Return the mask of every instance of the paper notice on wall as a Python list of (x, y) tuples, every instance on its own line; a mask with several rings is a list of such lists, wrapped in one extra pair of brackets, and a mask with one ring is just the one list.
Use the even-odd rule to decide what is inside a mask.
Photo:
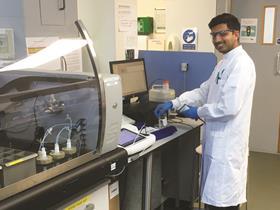
[(257, 19), (256, 19), (250, 18), (252, 19), (241, 19), (241, 23), (240, 38), (240, 42), (243, 43), (256, 43), (257, 31)]
[[(54, 60), (40, 66), (38, 66), (38, 69), (49, 70), (61, 70), (78, 72), (82, 72), (82, 51), (83, 50), (79, 49)], [(59, 40), (59, 37), (26, 37), (27, 54), (30, 55), (34, 54), (47, 47), (53, 43)]]
[(77, 72), (82, 72), (82, 50), (80, 49), (78, 49), (64, 56), (65, 60), (65, 66), (66, 64), (65, 69), (66, 71)]
[(164, 51), (165, 47), (165, 44), (164, 39), (156, 38), (158, 39), (153, 38), (155, 39), (148, 39), (148, 50), (163, 51)]
[(118, 16), (118, 30), (121, 32), (127, 32), (132, 31), (137, 29), (136, 25), (136, 19), (133, 17), (137, 17), (136, 12), (136, 10), (134, 6), (129, 4), (124, 4), (126, 5), (121, 4), (117, 6), (118, 10), (117, 12)]
[[(27, 37), (26, 40), (27, 54), (30, 55), (34, 54), (45, 48), (56, 41), (59, 40), (59, 37)], [(38, 68), (42, 69), (51, 70), (57, 70), (61, 68), (60, 59), (56, 59), (38, 67)]]
[(165, 33), (166, 31), (166, 11), (165, 9), (161, 9), (155, 8), (155, 14), (154, 18), (155, 28), (155, 32), (158, 33)]
[(45, 48), (56, 41), (59, 40), (59, 37), (26, 37), (27, 54), (30, 55), (40, 51), (41, 50)]

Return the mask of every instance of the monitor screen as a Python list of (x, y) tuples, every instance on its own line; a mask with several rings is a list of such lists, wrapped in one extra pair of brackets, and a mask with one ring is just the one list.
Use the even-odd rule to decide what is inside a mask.
[(129, 96), (138, 96), (142, 94), (147, 93), (148, 89), (146, 77), (146, 73), (145, 68), (144, 59), (134, 59), (132, 60), (128, 60), (114, 61), (110, 62), (110, 67), (111, 73), (120, 75), (122, 83), (122, 93), (124, 97)]

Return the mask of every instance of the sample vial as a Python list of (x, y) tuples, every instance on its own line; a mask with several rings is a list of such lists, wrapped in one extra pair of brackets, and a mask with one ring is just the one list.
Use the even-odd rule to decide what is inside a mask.
[(167, 114), (166, 113), (162, 115), (159, 117), (159, 122), (158, 125), (159, 123), (159, 128), (162, 128), (167, 126)]

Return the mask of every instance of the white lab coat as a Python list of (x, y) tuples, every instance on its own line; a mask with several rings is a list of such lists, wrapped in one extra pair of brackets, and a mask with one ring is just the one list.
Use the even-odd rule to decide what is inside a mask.
[(202, 171), (201, 185), (202, 202), (211, 205), (220, 207), (233, 206), (246, 202), (246, 190), (247, 170), (248, 156), (249, 152), (248, 145), (252, 103), (256, 77), (254, 63), (240, 45), (224, 55), (223, 60), (218, 63), (209, 79), (198, 88), (184, 93), (172, 101), (174, 108), (178, 108), (185, 104), (193, 106), (198, 106), (198, 115), (206, 121), (204, 129), (203, 136)]

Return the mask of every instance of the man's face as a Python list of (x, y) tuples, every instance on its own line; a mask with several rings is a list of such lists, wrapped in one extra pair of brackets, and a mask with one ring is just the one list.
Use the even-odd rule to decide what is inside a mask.
[(212, 41), (215, 47), (220, 53), (224, 54), (228, 52), (233, 49), (239, 45), (239, 40), (238, 42), (239, 36), (239, 31), (229, 29), (226, 24), (218, 24), (211, 29)]

